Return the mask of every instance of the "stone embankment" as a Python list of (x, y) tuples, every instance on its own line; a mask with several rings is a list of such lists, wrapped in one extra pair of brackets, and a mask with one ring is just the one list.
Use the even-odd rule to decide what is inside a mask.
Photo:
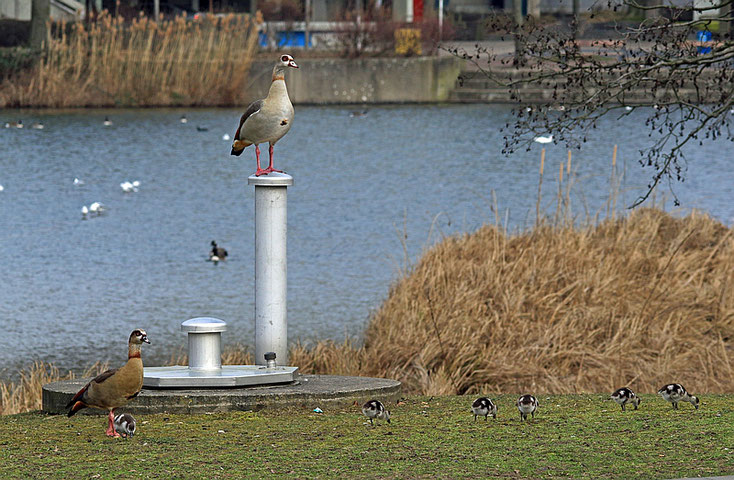
[[(296, 59), (300, 69), (288, 72), (286, 79), (290, 98), (294, 104), (362, 104), (413, 103), (435, 103), (448, 101), (464, 62), (456, 57), (414, 57), (410, 58), (371, 58), (353, 59), (335, 58), (313, 59)], [(250, 70), (250, 81), (248, 87), (248, 98), (253, 99), (263, 98), (269, 88), (273, 62), (269, 60), (254, 61)]]

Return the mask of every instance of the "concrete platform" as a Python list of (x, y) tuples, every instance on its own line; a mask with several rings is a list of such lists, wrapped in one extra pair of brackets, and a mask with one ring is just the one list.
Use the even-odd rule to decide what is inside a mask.
[[(298, 374), (296, 380), (289, 384), (236, 388), (178, 389), (156, 389), (144, 388), (141, 394), (120, 410), (134, 414), (171, 413), (193, 413), (216, 412), (299, 406), (309, 408), (322, 407), (326, 405), (348, 405), (356, 401), (361, 403), (374, 398), (383, 401), (395, 401), (401, 396), (401, 383), (395, 380), (365, 377), (322, 375), (304, 375)], [(66, 413), (65, 406), (77, 391), (83, 387), (91, 378), (84, 379), (54, 382), (43, 386), (43, 412), (57, 414)], [(89, 414), (107, 414), (101, 410), (89, 408), (78, 412)]]

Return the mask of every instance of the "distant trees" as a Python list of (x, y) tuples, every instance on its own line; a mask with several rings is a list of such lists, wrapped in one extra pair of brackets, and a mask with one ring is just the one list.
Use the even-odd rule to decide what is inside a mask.
[[(643, 203), (659, 183), (665, 180), (684, 180), (685, 165), (685, 149), (706, 139), (726, 138), (733, 141), (732, 120), (734, 116), (734, 43), (731, 30), (733, 0), (699, 0), (679, 6), (667, 0), (607, 0), (604, 5), (614, 12), (624, 11), (637, 15), (638, 21), (618, 22), (609, 37), (583, 44), (576, 39), (576, 24), (569, 28), (543, 25), (529, 17), (522, 25), (497, 16), (490, 24), (490, 30), (512, 36), (521, 50), (513, 57), (501, 57), (480, 46), (473, 52), (452, 49), (453, 53), (474, 63), (485, 76), (508, 88), (512, 98), (523, 106), (515, 111), (515, 120), (505, 128), (505, 153), (527, 144), (530, 134), (552, 134), (556, 142), (565, 143), (569, 148), (578, 147), (585, 141), (587, 133), (597, 127), (600, 117), (611, 115), (624, 119), (645, 106), (644, 125), (650, 144), (641, 152), (640, 163), (653, 171), (647, 189), (633, 205)], [(548, 103), (525, 109), (529, 86), (546, 88), (551, 94)], [(511, 77), (507, 75), (508, 68), (516, 71)]]

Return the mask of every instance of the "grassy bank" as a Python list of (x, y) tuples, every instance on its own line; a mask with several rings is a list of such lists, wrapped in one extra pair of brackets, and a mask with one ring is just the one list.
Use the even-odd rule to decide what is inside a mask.
[(393, 423), (371, 428), (356, 406), (313, 414), (314, 406), (282, 411), (241, 412), (206, 415), (160, 415), (138, 416), (139, 432), (130, 440), (105, 438), (105, 418), (101, 416), (47, 416), (36, 413), (0, 417), (0, 456), (4, 478), (271, 478), (276, 475), (291, 478), (333, 478), (344, 474), (350, 478), (566, 478), (653, 479), (734, 474), (734, 396), (703, 395), (700, 411), (684, 403), (677, 412), (655, 395), (644, 395), (640, 410), (623, 412), (603, 395), (540, 396), (541, 407), (535, 419), (522, 424), (512, 404), (517, 398), (505, 395), (495, 397), (500, 409), (496, 420), (474, 422), (468, 409), (473, 397), (409, 397), (400, 405), (389, 404)]
[(255, 51), (257, 32), (253, 21), (248, 16), (234, 15), (195, 22), (187, 21), (184, 17), (157, 22), (142, 16), (130, 23), (103, 13), (97, 21), (88, 26), (81, 22), (55, 25), (40, 58), (33, 68), (16, 71), (0, 84), (0, 107), (67, 107), (232, 105), (241, 103), (245, 97), (248, 70)]

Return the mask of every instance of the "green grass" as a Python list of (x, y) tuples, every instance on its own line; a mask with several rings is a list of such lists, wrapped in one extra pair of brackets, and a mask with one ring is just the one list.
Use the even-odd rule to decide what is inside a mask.
[(534, 419), (521, 424), (514, 402), (516, 395), (493, 396), (499, 407), (499, 418), (473, 421), (469, 406), (474, 397), (407, 397), (402, 405), (391, 404), (392, 423), (371, 428), (356, 406), (325, 410), (323, 414), (312, 413), (311, 408), (193, 415), (138, 415), (138, 434), (130, 440), (107, 438), (104, 434), (107, 419), (101, 416), (46, 416), (38, 412), (0, 417), (0, 470), (3, 478), (263, 478), (276, 477), (299, 478), (480, 478), (565, 478), (646, 479), (734, 474), (734, 395), (703, 395), (699, 411), (685, 402), (677, 412), (655, 395), (643, 395), (640, 410), (623, 411), (605, 395), (539, 396), (540, 408)]

